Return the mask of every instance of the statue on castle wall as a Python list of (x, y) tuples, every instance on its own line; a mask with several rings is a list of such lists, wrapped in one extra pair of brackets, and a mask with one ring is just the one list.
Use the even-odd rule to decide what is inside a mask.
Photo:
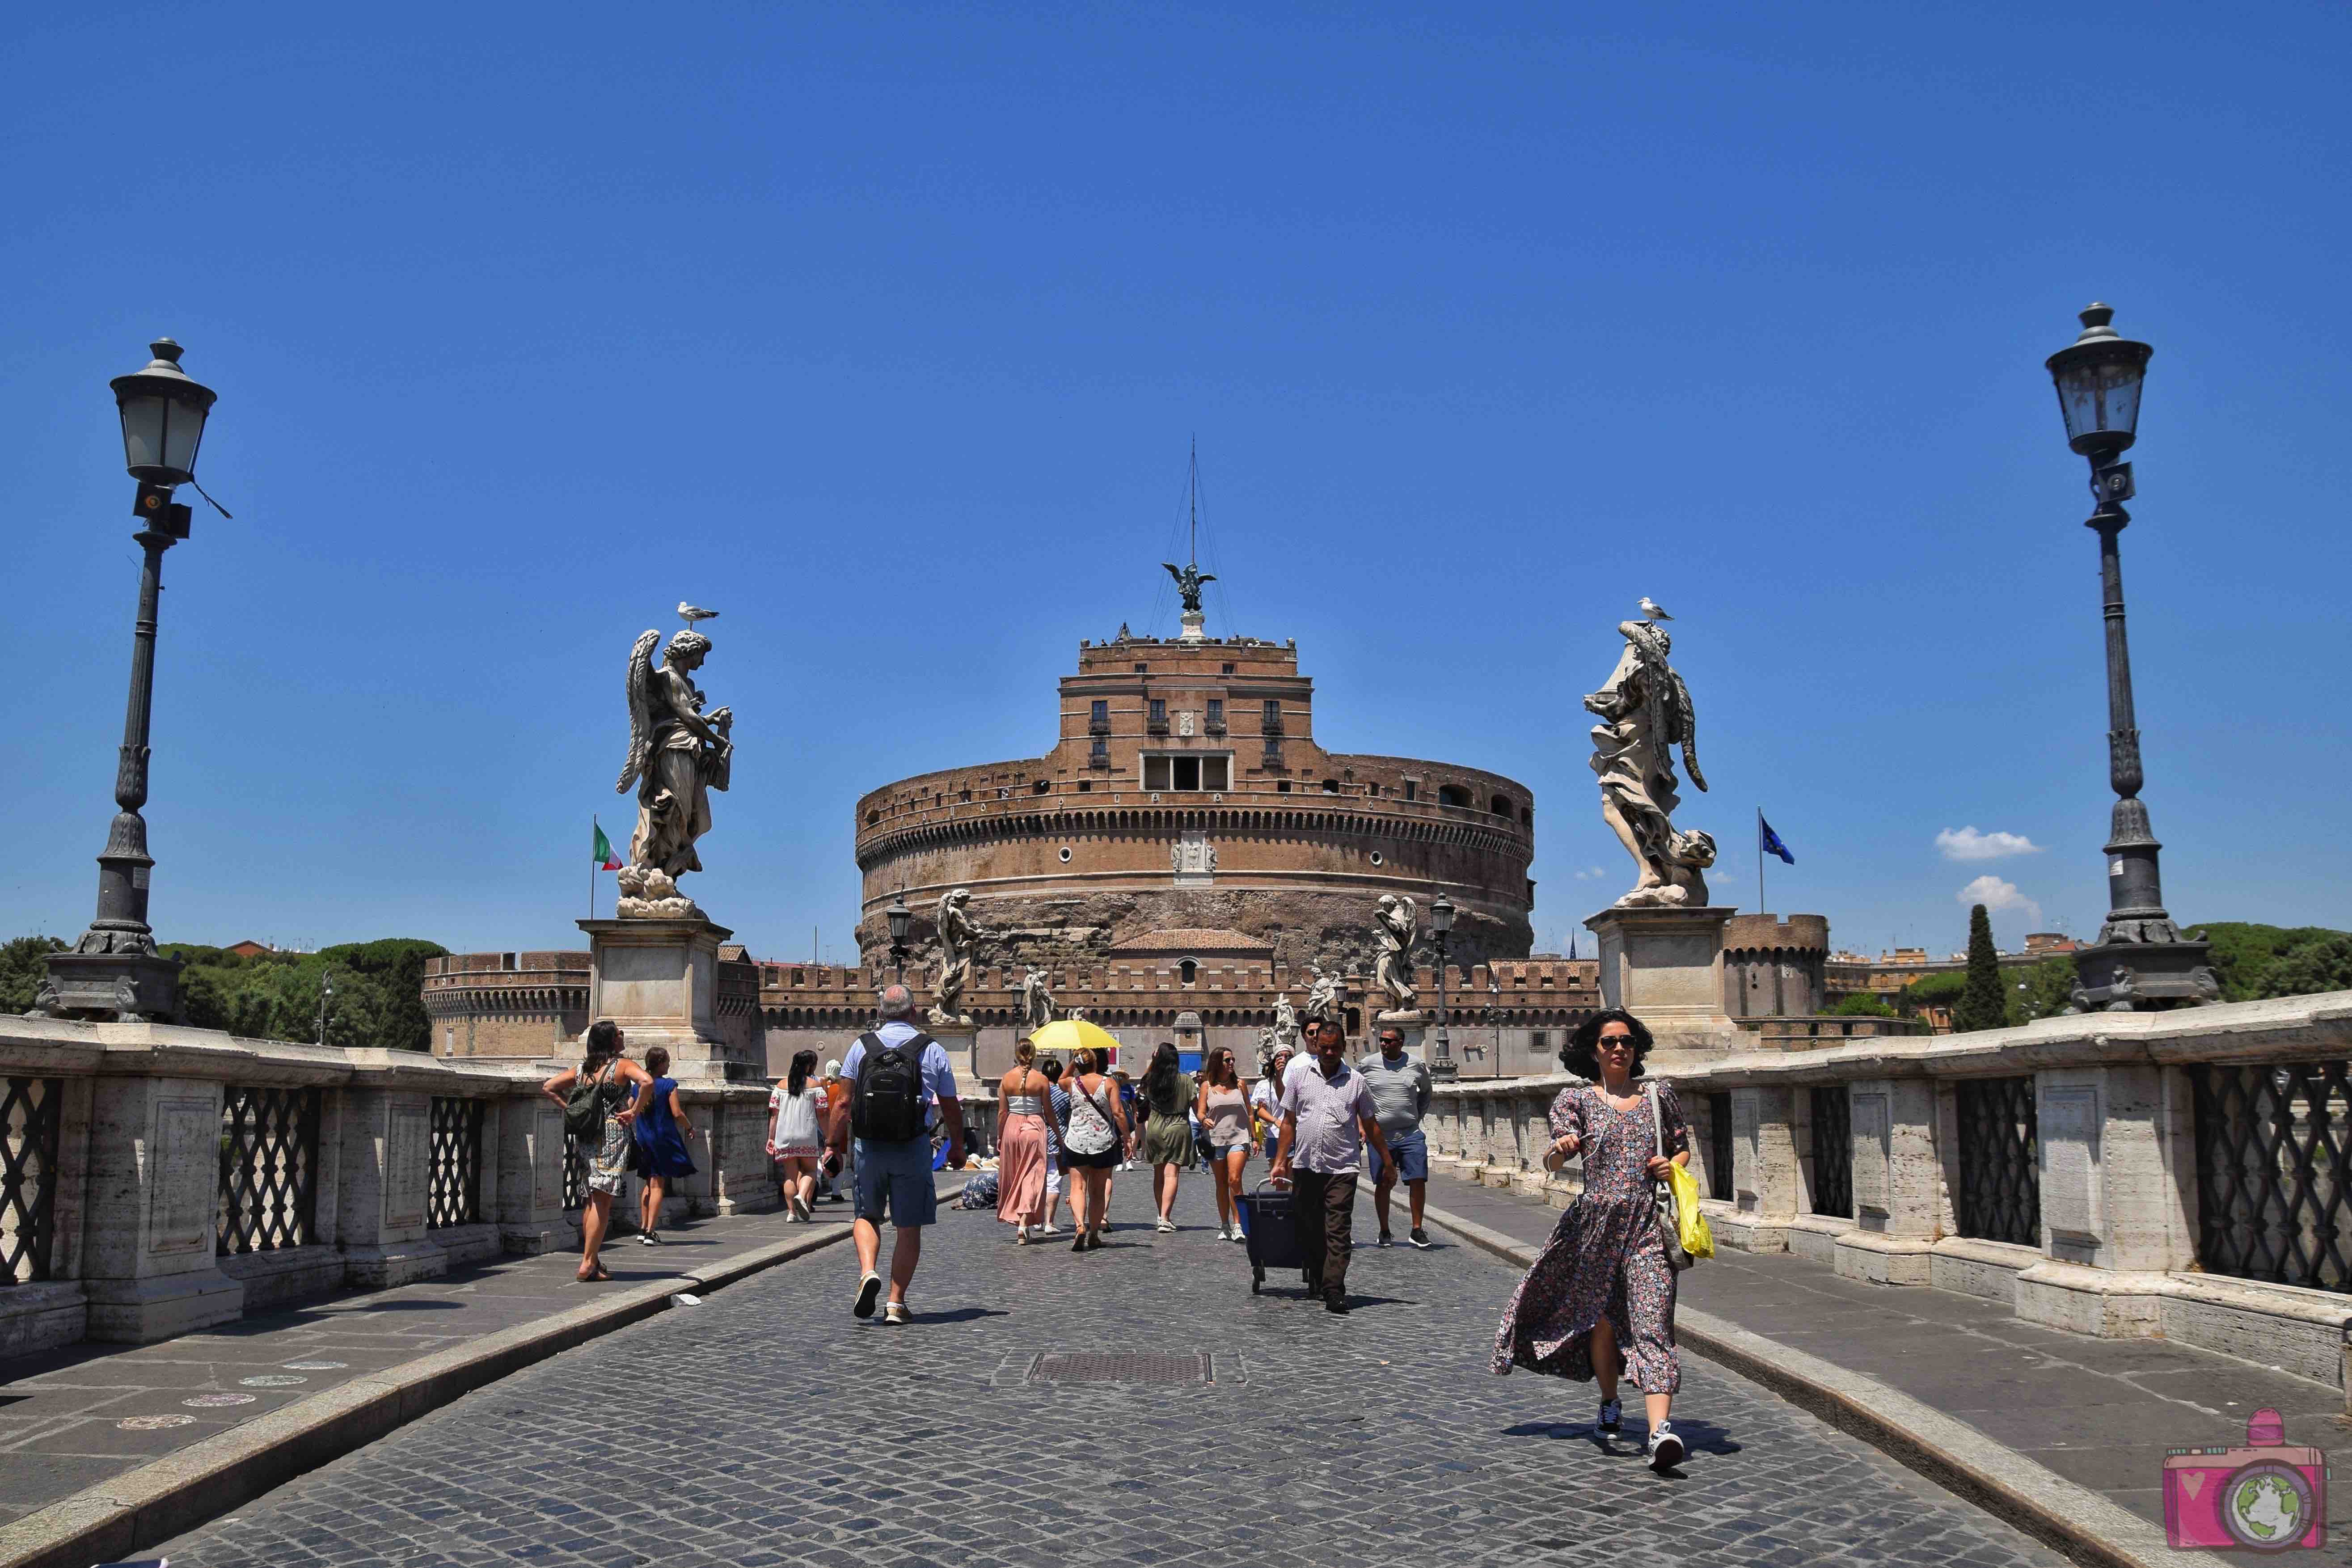
[(971, 896), (968, 888), (956, 888), (942, 896), (937, 907), (936, 922), (941, 962), (927, 1021), (935, 1026), (971, 1026), (972, 1019), (960, 1010), (961, 996), (969, 982), (980, 939), (991, 934), (972, 921), (965, 910)]
[(1374, 930), (1380, 950), (1375, 971), (1377, 983), (1387, 993), (1392, 1013), (1414, 1009), (1418, 994), (1414, 980), (1412, 953), (1418, 931), (1416, 905), (1409, 896), (1384, 894), (1379, 898)]
[(1617, 626), (1627, 645), (1607, 683), (1582, 702), (1601, 721), (1590, 730), (1594, 750), (1590, 764), (1599, 778), (1604, 819), (1638, 865), (1637, 886), (1616, 900), (1618, 908), (1701, 906), (1708, 900), (1703, 873), (1716, 860), (1716, 844), (1706, 832), (1676, 830), (1671, 817), (1679, 804), (1672, 752), (1677, 744), (1693, 785), (1704, 792), (1707, 787), (1696, 755), (1694, 709), (1685, 683), (1670, 664), (1671, 635), (1654, 620), (1628, 620)]
[(1176, 582), (1183, 612), (1196, 615), (1202, 613), (1202, 590), (1204, 584), (1217, 580), (1213, 574), (1202, 574), (1195, 564), (1189, 563), (1181, 567), (1171, 563), (1163, 563), (1164, 568), (1169, 571)]
[(649, 628), (637, 638), (629, 656), (625, 689), (631, 721), (629, 752), (616, 784), (616, 794), (636, 786), (638, 813), (626, 865), (618, 875), (620, 918), (700, 918), (703, 912), (676, 887), (677, 876), (702, 869), (695, 842), (712, 826), (708, 792), (728, 790), (731, 770), (731, 709), (703, 712), (704, 696), (691, 679), (711, 647), (709, 637), (688, 628), (672, 636), (657, 667), (651, 658), (661, 633)]
[(1275, 1006), (1275, 1016), (1270, 1033), (1274, 1047), (1296, 1050), (1300, 1030), (1298, 1013), (1286, 992), (1278, 995)]
[(1054, 1021), (1055, 1002), (1049, 989), (1049, 975), (1033, 965), (1025, 971), (1023, 982), (1024, 1032), (1032, 1034)]
[(1308, 1020), (1344, 1020), (1344, 998), (1339, 975), (1326, 973), (1318, 966), (1310, 966), (1310, 982), (1307, 996), (1306, 1014)]

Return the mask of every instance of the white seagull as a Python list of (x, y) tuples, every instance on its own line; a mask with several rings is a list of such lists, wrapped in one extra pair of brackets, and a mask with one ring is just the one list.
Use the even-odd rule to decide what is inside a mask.
[(690, 628), (698, 621), (715, 617), (720, 613), (694, 605), (682, 600), (677, 607), (677, 612)]
[(1674, 617), (1651, 600), (1648, 596), (1644, 595), (1639, 601), (1639, 607), (1647, 620), (1654, 622), (1672, 620)]

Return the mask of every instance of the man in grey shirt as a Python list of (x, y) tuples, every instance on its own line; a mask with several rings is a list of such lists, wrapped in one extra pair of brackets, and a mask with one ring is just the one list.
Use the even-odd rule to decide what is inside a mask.
[(1383, 1134), (1387, 1159), (1373, 1158), (1374, 1202), (1380, 1225), (1379, 1247), (1393, 1246), (1390, 1225), (1390, 1198), (1400, 1178), (1408, 1188), (1411, 1225), (1408, 1237), (1415, 1247), (1426, 1249), (1432, 1245), (1423, 1227), (1428, 1162), (1425, 1137), (1420, 1129), (1432, 1100), (1432, 1081), (1425, 1065), (1404, 1055), (1403, 1033), (1394, 1026), (1383, 1026), (1378, 1034), (1380, 1051), (1359, 1065), (1373, 1101), (1375, 1117)]
[(1295, 1181), (1294, 1212), (1309, 1292), (1323, 1296), (1327, 1311), (1340, 1315), (1349, 1310), (1344, 1285), (1352, 1241), (1352, 1217), (1359, 1163), (1366, 1142), (1388, 1158), (1364, 1076), (1346, 1065), (1344, 1028), (1337, 1019), (1319, 1018), (1309, 1024), (1307, 1037), (1316, 1057), (1306, 1068), (1292, 1067), (1282, 1096), (1280, 1135), (1270, 1177)]

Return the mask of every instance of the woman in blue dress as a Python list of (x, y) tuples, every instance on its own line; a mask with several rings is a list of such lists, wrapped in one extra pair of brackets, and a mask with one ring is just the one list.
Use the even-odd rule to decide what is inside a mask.
[(694, 1133), (677, 1097), (677, 1082), (668, 1075), (672, 1057), (666, 1047), (655, 1047), (647, 1050), (645, 1063), (654, 1080), (640, 1092), (635, 1126), (637, 1173), (643, 1179), (640, 1244), (658, 1246), (660, 1213), (670, 1180), (695, 1174), (697, 1168), (689, 1156), (685, 1143)]

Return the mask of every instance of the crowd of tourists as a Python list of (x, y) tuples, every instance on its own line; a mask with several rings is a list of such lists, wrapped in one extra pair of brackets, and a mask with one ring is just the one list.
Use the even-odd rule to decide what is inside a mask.
[[(1084, 1047), (1064, 1060), (1022, 1039), (996, 1088), (995, 1212), (1019, 1247), (1069, 1235), (1074, 1254), (1101, 1249), (1115, 1173), (1150, 1167), (1157, 1232), (1175, 1234), (1177, 1193), (1187, 1172), (1202, 1172), (1213, 1184), (1219, 1241), (1245, 1242), (1245, 1182), (1254, 1159), (1266, 1162), (1265, 1184), (1287, 1194), (1288, 1252), (1326, 1311), (1345, 1315), (1360, 1178), (1369, 1171), (1379, 1248), (1395, 1246), (1391, 1210), (1402, 1185), (1408, 1244), (1425, 1249), (1431, 1076), (1393, 1026), (1378, 1029), (1375, 1051), (1350, 1064), (1342, 1023), (1321, 1016), (1305, 1025), (1305, 1052), (1275, 1051), (1254, 1085), (1245, 1085), (1232, 1050), (1217, 1047), (1189, 1074), (1173, 1043), (1160, 1043), (1138, 1079)], [(1571, 1080), (1549, 1107), (1545, 1170), (1580, 1159), (1584, 1183), (1503, 1310), (1491, 1371), (1522, 1369), (1600, 1385), (1595, 1431), (1612, 1439), (1622, 1432), (1622, 1384), (1629, 1377), (1645, 1402), (1647, 1456), (1661, 1469), (1680, 1463), (1685, 1451), (1669, 1419), (1680, 1375), (1673, 1326), (1679, 1254), (1660, 1191), (1690, 1152), (1689, 1131), (1671, 1084), (1643, 1081), (1651, 1033), (1632, 1015), (1612, 1008), (1585, 1021), (1560, 1055)], [(894, 983), (877, 994), (878, 1024), (818, 1075), (814, 1051), (800, 1051), (771, 1097), (768, 1146), (792, 1218), (806, 1224), (823, 1195), (849, 1189), (857, 1272), (852, 1313), (896, 1325), (913, 1321), (907, 1297), (939, 1206), (935, 1171), (965, 1163), (965, 1125), (948, 1053), (916, 1026), (911, 992)], [(609, 1279), (600, 1258), (614, 1201), (631, 1173), (644, 1181), (640, 1241), (656, 1246), (666, 1184), (695, 1170), (685, 1145), (695, 1136), (659, 1047), (630, 1062), (618, 1027), (602, 1021), (589, 1030), (585, 1061), (545, 1084), (590, 1159), (579, 1279)], [(887, 1273), (883, 1272), (881, 1226), (893, 1227)], [(1068, 1231), (1055, 1223), (1066, 1198)]]

